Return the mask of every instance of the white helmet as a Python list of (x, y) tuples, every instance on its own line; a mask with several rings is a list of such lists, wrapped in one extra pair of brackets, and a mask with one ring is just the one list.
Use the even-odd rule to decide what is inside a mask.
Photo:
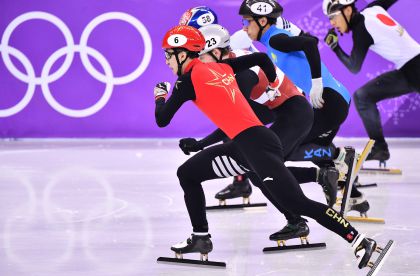
[(212, 24), (201, 27), (199, 30), (203, 35), (206, 42), (204, 50), (203, 50), (199, 53), (200, 55), (206, 53), (207, 53), (214, 49), (219, 48), (225, 48), (229, 46), (230, 44), (230, 37), (229, 32), (225, 28), (220, 25), (216, 24)]
[(329, 15), (335, 12), (340, 10), (344, 7), (355, 3), (357, 1), (355, 0), (323, 0), (323, 10), (324, 14), (328, 16)]

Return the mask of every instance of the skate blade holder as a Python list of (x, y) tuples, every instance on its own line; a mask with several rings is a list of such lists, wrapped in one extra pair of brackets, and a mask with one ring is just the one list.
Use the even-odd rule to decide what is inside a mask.
[(157, 260), (158, 263), (164, 263), (180, 265), (194, 266), (201, 267), (206, 266), (204, 267), (221, 268), (226, 268), (226, 264), (225, 262), (221, 262), (209, 261), (208, 258), (208, 254), (200, 254), (200, 260), (186, 259), (184, 259), (182, 254), (180, 253), (175, 253), (175, 258), (163, 257), (159, 257)]
[[(208, 254), (206, 254), (200, 253), (200, 261), (204, 262), (207, 261), (208, 261)], [(183, 259), (183, 254), (181, 253), (175, 253), (175, 258), (178, 259)]]
[(387, 244), (384, 248), (378, 247), (374, 251), (380, 254), (379, 255), (377, 259), (373, 262), (369, 262), (367, 265), (370, 269), (367, 275), (368, 276), (373, 276), (377, 274), (381, 268), (387, 258), (391, 252), (394, 245), (394, 241), (393, 240), (389, 240)]
[(265, 207), (268, 205), (265, 203), (251, 203), (249, 197), (243, 197), (243, 204), (232, 204), (228, 205), (226, 204), (226, 200), (219, 200), (219, 205), (215, 206), (208, 206), (207, 205), (206, 210), (220, 210), (239, 209), (255, 207)]
[[(243, 197), (243, 205), (250, 204), (250, 198), (249, 196), (247, 197)], [(226, 199), (219, 199), (219, 206), (226, 206)]]
[(284, 251), (300, 249), (301, 250), (310, 250), (317, 249), (326, 248), (326, 244), (324, 243), (316, 243), (310, 244), (306, 235), (305, 237), (300, 237), (301, 243), (300, 245), (286, 245), (286, 241), (284, 240), (277, 240), (277, 245), (279, 246), (273, 247), (267, 247), (263, 248), (263, 252), (266, 253), (273, 253), (277, 251)]
[[(247, 197), (243, 197), (243, 205), (250, 204), (250, 198), (249, 196)], [(219, 206), (226, 206), (226, 199), (219, 199)]]

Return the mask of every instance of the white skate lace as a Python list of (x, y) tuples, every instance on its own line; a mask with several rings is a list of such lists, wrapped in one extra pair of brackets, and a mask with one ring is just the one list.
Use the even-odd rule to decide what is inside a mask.
[(344, 148), (340, 148), (340, 150), (339, 154), (337, 158), (333, 160), (334, 163), (336, 168), (339, 172), (339, 181), (343, 181), (346, 179), (343, 179), (347, 173), (348, 171), (348, 167), (346, 163), (345, 162), (346, 151)]
[(191, 238), (188, 238), (187, 240), (180, 242), (172, 246), (175, 248), (182, 248), (186, 247), (190, 242), (191, 244)]

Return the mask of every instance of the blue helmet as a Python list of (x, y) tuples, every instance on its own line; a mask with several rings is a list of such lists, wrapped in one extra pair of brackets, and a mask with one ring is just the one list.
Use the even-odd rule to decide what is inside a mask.
[(200, 6), (198, 7), (192, 8), (186, 11), (182, 16), (179, 22), (179, 25), (188, 25), (198, 29), (204, 26), (211, 24), (217, 24), (218, 22), (216, 13), (209, 8), (205, 6)]

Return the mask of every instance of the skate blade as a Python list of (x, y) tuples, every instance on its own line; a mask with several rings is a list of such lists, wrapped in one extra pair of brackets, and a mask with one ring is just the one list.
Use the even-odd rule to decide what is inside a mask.
[(356, 222), (361, 222), (374, 223), (385, 224), (385, 220), (381, 218), (367, 217), (350, 216), (346, 216), (345, 219), (349, 221)]
[(172, 264), (177, 265), (185, 265), (190, 266), (201, 267), (222, 268), (226, 268), (226, 262), (204, 261), (188, 259), (183, 259), (164, 257), (159, 257), (157, 260), (158, 263)]
[(402, 175), (402, 171), (401, 169), (391, 168), (361, 168), (360, 173), (365, 174), (383, 174), (398, 175)]
[(377, 183), (364, 184), (358, 183), (354, 185), (356, 186), (355, 187), (359, 189), (362, 188), (367, 188), (376, 187), (378, 186)]
[(310, 244), (290, 245), (279, 246), (271, 247), (267, 247), (263, 248), (263, 252), (266, 253), (275, 253), (279, 251), (301, 250), (309, 250), (322, 249), (326, 248), (326, 244), (324, 243), (314, 243)]
[(373, 267), (370, 270), (367, 275), (368, 276), (373, 276), (377, 274), (381, 268), (384, 263), (391, 252), (395, 243), (394, 242), (393, 240), (390, 240), (382, 251), (379, 256), (374, 263)]
[(224, 205), (208, 206), (207, 205), (206, 210), (222, 210), (239, 209), (245, 208), (260, 207), (266, 207), (267, 205), (267, 203), (253, 203), (251, 204), (240, 204)]

